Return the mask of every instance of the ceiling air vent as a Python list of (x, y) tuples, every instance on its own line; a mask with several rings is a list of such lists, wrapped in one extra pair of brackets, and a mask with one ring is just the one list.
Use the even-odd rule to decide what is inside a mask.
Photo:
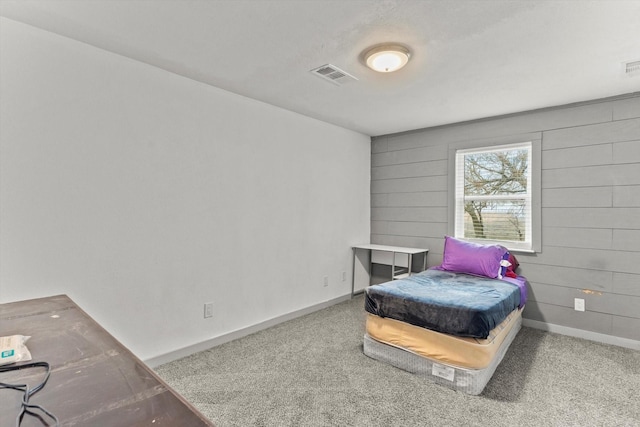
[(309, 71), (315, 75), (331, 82), (337, 85), (342, 85), (351, 81), (357, 81), (358, 79), (346, 72), (331, 64), (326, 64)]
[(630, 76), (635, 76), (640, 75), (640, 60), (636, 60), (638, 61), (633, 61), (624, 63), (623, 66), (624, 64), (625, 75)]

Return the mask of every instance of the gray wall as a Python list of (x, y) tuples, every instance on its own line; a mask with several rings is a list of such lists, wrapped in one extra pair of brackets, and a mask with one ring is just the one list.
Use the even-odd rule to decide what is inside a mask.
[[(513, 136), (533, 132), (542, 132), (542, 251), (535, 254), (517, 253), (521, 266), (519, 272), (530, 280), (529, 301), (524, 313), (526, 319), (595, 335), (636, 341), (640, 340), (640, 92), (625, 96), (471, 122), (373, 138), (371, 186), (371, 243), (429, 248), (428, 266), (438, 265), (442, 259), (443, 237), (448, 231), (448, 205), (452, 197), (448, 190), (448, 148), (451, 143)], [(586, 312), (574, 311), (574, 298), (585, 298)]]

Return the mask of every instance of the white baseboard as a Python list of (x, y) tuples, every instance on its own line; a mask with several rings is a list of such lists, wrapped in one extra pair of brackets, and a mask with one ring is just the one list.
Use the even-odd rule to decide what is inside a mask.
[(255, 325), (238, 330), (189, 346), (164, 354), (150, 358), (144, 361), (149, 366), (153, 368), (190, 355), (225, 343), (260, 331), (284, 322), (300, 317), (331, 306), (350, 299), (352, 295), (348, 294), (340, 297), (273, 318)]
[(550, 332), (589, 340), (636, 350), (640, 350), (640, 341), (598, 333), (596, 332), (582, 330), (564, 326), (557, 325), (539, 321), (523, 318), (523, 326), (525, 326)]

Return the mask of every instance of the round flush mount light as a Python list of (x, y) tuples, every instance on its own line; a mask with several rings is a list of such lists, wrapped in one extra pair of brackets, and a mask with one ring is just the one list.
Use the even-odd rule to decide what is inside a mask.
[(382, 44), (371, 47), (362, 54), (368, 67), (375, 71), (385, 73), (396, 71), (405, 66), (408, 62), (411, 56), (409, 49), (404, 46), (397, 44)]

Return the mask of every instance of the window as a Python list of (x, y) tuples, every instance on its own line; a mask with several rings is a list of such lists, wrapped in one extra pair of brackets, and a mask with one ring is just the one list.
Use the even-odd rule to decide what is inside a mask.
[(519, 143), (477, 148), (455, 150), (455, 179), (454, 232), (455, 237), (487, 243), (498, 243), (512, 250), (533, 251), (537, 245), (534, 245), (535, 209), (532, 208), (534, 199), (532, 172), (533, 150), (532, 142)]

